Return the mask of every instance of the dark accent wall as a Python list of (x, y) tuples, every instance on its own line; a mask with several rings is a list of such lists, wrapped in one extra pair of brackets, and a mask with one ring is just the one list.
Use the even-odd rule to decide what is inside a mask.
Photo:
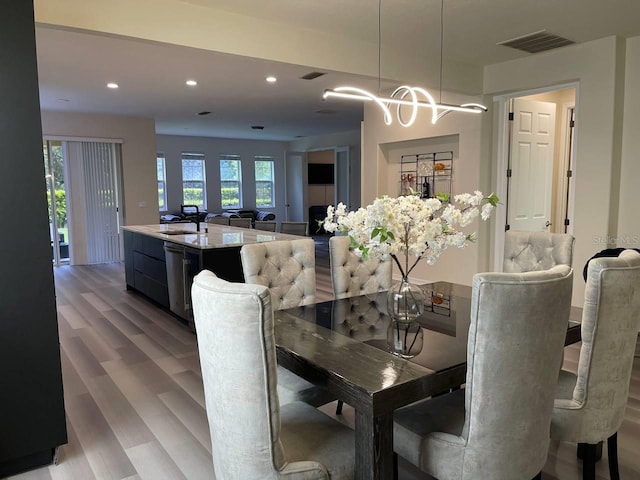
[(63, 399), (60, 354), (47, 210), (38, 86), (33, 5), (31, 1), (4, 2), (0, 9), (0, 210), (11, 214), (0, 229), (0, 477), (51, 462), (54, 448), (67, 442)]

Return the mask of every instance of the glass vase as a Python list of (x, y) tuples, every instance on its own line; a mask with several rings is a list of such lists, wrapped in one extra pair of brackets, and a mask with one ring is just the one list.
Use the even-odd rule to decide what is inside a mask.
[(406, 277), (389, 289), (387, 297), (387, 307), (389, 315), (393, 321), (401, 323), (409, 323), (414, 321), (421, 316), (424, 310), (425, 296), (423, 291), (420, 287), (409, 282)]

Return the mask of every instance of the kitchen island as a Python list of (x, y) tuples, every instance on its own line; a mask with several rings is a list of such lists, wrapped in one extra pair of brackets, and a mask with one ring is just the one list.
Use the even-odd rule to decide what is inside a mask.
[(176, 316), (194, 329), (191, 310), (190, 291), (193, 277), (203, 269), (211, 270), (219, 277), (232, 282), (245, 282), (240, 257), (240, 250), (243, 245), (281, 240), (294, 240), (302, 237), (293, 235), (227, 226), (201, 223), (198, 232), (195, 223), (170, 224), (139, 225), (122, 227), (124, 240), (126, 286), (128, 290), (138, 291), (159, 305), (169, 310)]

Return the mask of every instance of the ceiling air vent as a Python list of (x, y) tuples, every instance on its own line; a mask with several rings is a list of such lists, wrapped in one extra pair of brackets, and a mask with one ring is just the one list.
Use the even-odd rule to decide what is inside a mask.
[(335, 110), (327, 109), (323, 109), (315, 111), (316, 114), (327, 115), (333, 115), (339, 113)]
[(312, 80), (321, 76), (325, 75), (325, 73), (321, 72), (313, 71), (315, 72), (311, 72), (299, 78), (306, 80)]
[(543, 30), (512, 39), (497, 43), (498, 45), (502, 45), (530, 53), (536, 53), (561, 47), (575, 43), (574, 41), (556, 35)]

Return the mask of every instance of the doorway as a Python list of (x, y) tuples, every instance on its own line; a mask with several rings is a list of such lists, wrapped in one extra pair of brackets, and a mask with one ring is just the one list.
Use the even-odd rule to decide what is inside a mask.
[(499, 119), (498, 152), (496, 192), (505, 206), (501, 214), (497, 215), (495, 235), (494, 268), (498, 271), (502, 270), (502, 263), (504, 243), (504, 232), (508, 230), (545, 231), (553, 233), (572, 233), (573, 227), (574, 145), (575, 131), (574, 112), (577, 107), (577, 85), (571, 84), (565, 86), (511, 94), (497, 98)]

